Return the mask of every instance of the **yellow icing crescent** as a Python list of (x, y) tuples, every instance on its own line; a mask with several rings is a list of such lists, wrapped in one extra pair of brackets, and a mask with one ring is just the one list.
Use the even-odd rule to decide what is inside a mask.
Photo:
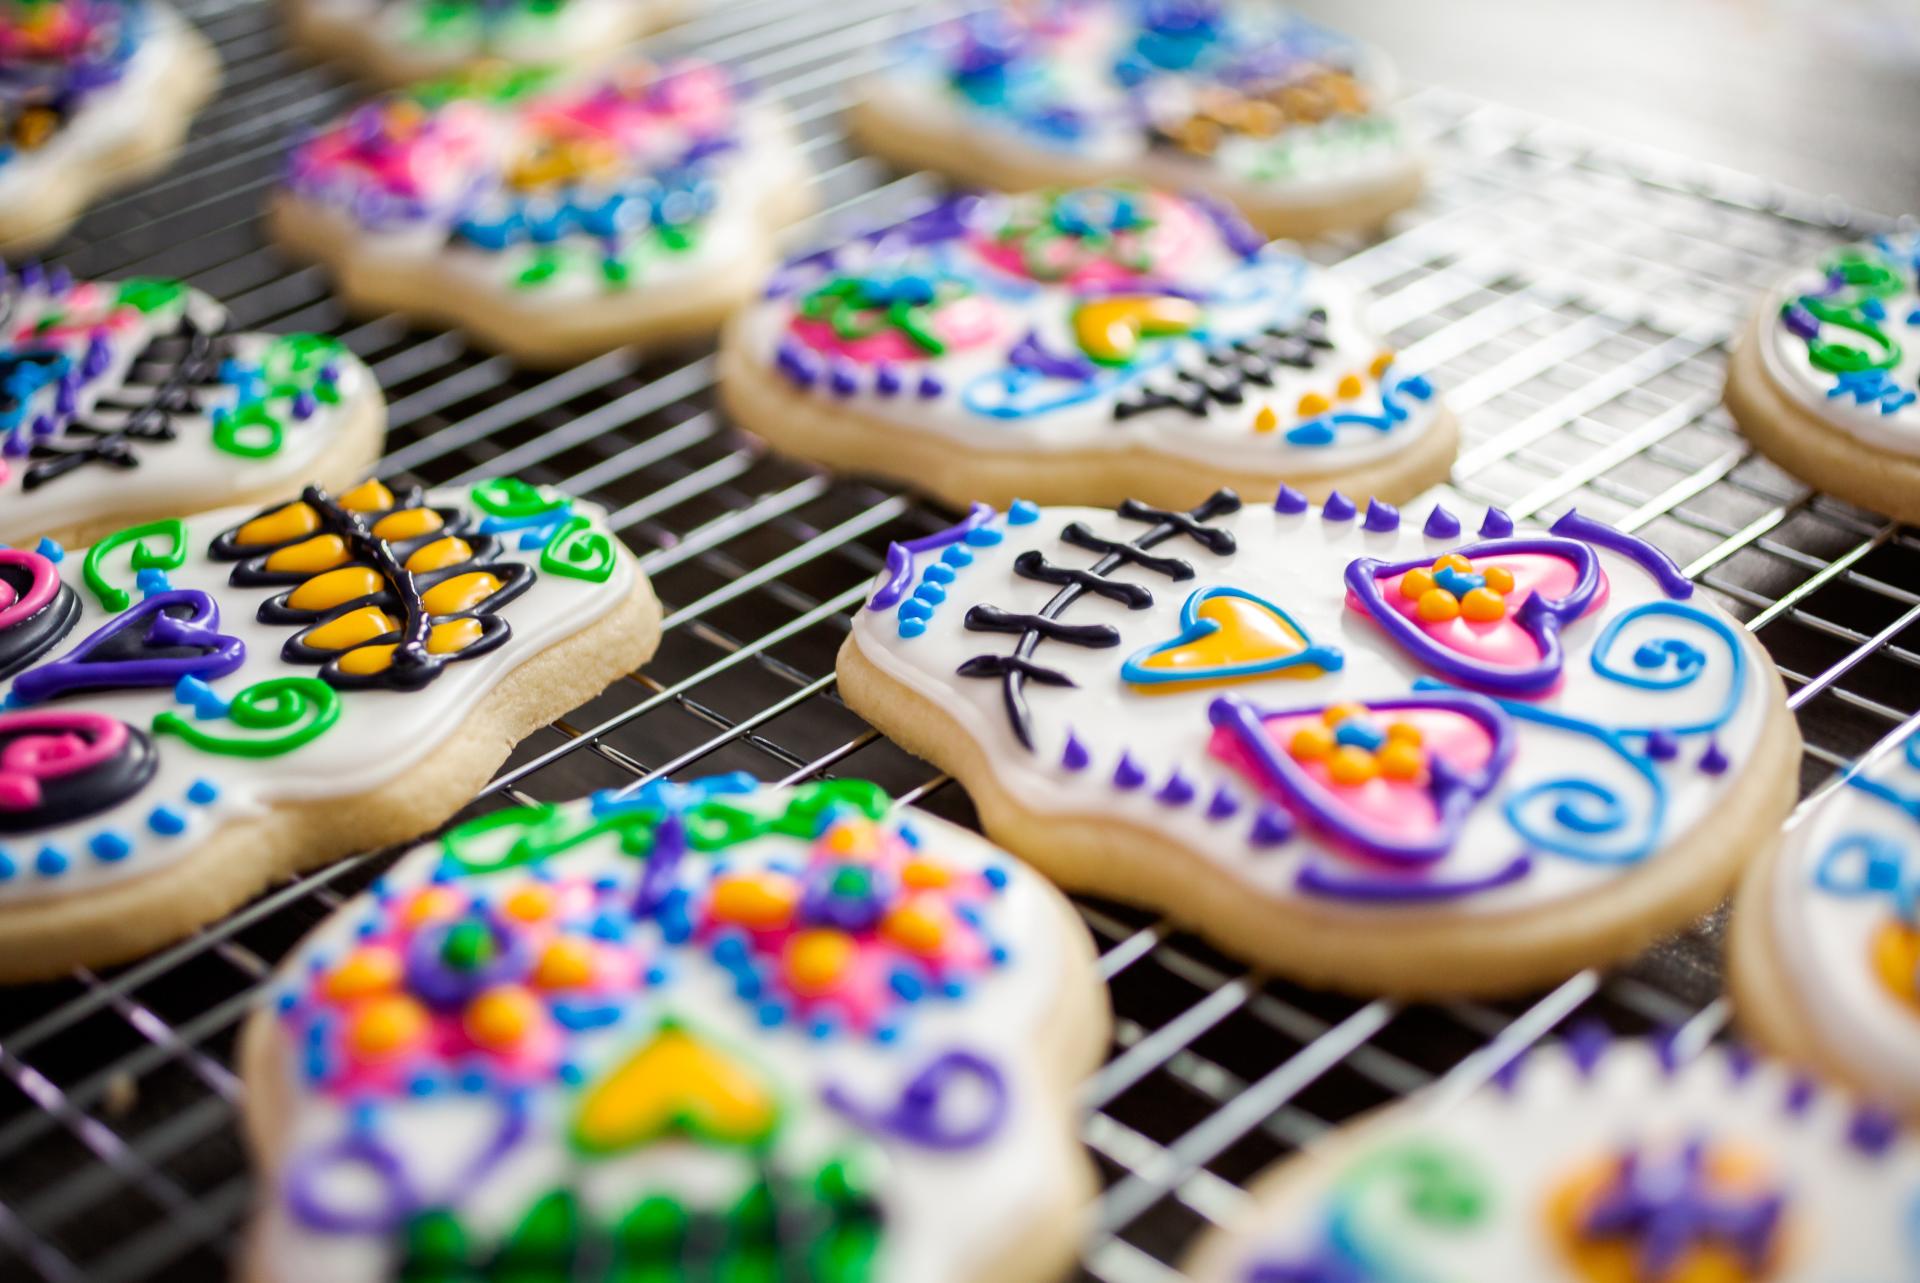
[(1077, 344), (1094, 360), (1103, 364), (1124, 365), (1132, 359), (1143, 337), (1171, 337), (1187, 334), (1199, 326), (1202, 316), (1200, 307), (1188, 299), (1165, 296), (1117, 296), (1084, 303), (1074, 313), (1073, 322)]
[(752, 1146), (770, 1136), (779, 1119), (779, 1101), (760, 1074), (673, 1022), (664, 1022), (651, 1039), (587, 1092), (574, 1122), (574, 1141), (587, 1152), (606, 1153), (642, 1145), (674, 1133), (720, 1143)]

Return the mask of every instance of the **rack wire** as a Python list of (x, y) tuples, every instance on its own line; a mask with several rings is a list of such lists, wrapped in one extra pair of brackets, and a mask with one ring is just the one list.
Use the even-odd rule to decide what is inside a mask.
[[(1524, 517), (1580, 508), (1654, 540), (1758, 636), (1786, 675), (1808, 747), (1803, 794), (1920, 708), (1920, 541), (1883, 519), (1815, 494), (1750, 454), (1718, 403), (1725, 345), (1759, 288), (1789, 261), (1886, 221), (1756, 180), (1583, 135), (1456, 93), (1424, 91), (1408, 107), (1433, 150), (1433, 189), (1390, 240), (1334, 242), (1313, 254), (1377, 298), (1375, 320), (1413, 368), (1430, 368), (1467, 431), (1455, 487)], [(475, 808), (568, 797), (657, 775), (743, 769), (770, 780), (860, 774), (949, 819), (975, 822), (963, 792), (877, 735), (835, 698), (832, 658), (888, 541), (942, 528), (953, 516), (907, 495), (810, 471), (732, 432), (712, 405), (712, 354), (644, 360), (620, 351), (552, 376), (524, 373), (450, 335), (346, 318), (317, 270), (292, 267), (263, 244), (256, 216), (291, 134), (345, 108), (360, 92), (290, 53), (270, 5), (257, 0), (188, 0), (182, 7), (220, 48), (227, 84), (171, 172), (90, 212), (57, 258), (82, 276), (176, 274), (229, 301), (243, 326), (336, 332), (374, 367), (393, 404), (386, 473), (438, 485), (511, 471), (605, 503), (667, 605), (665, 640), (654, 662), (525, 742)], [(1084, 1137), (1104, 1176), (1080, 1277), (1122, 1283), (1178, 1278), (1171, 1265), (1199, 1227), (1238, 1211), (1251, 1175), (1350, 1116), (1423, 1087), (1468, 1091), (1515, 1052), (1577, 1015), (1628, 1033), (1675, 1026), (1695, 1046), (1723, 1031), (1717, 918), (1608, 976), (1585, 973), (1525, 1002), (1410, 1005), (1329, 996), (1256, 975), (1146, 912), (1081, 899), (1118, 1017), (1112, 1057), (1083, 1087)], [(235, 1032), (272, 968), (302, 935), (391, 861), (384, 852), (287, 882), (232, 917), (137, 965), (0, 994), (0, 1278), (131, 1280), (225, 1278), (253, 1188), (236, 1128)], [(837, 125), (852, 77), (879, 64), (911, 6), (903, 0), (717, 0), (663, 42), (726, 60), (787, 103), (803, 130), (823, 213), (793, 232), (794, 245), (902, 215), (939, 188), (850, 151)]]

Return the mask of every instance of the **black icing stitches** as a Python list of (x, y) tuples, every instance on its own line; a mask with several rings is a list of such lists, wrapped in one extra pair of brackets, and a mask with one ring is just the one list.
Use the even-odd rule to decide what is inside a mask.
[(1088, 591), (1136, 610), (1151, 607), (1153, 600), (1152, 592), (1146, 586), (1103, 578), (1083, 569), (1056, 566), (1037, 550), (1030, 550), (1020, 554), (1014, 561), (1014, 572), (1022, 577), (1057, 585), (1075, 584)]
[[(22, 490), (31, 491), (91, 464), (126, 470), (139, 465), (138, 446), (175, 440), (174, 416), (197, 412), (201, 407), (196, 391), (220, 386), (219, 370), (228, 345), (219, 335), (202, 329), (189, 312), (183, 312), (175, 333), (154, 336), (134, 359), (126, 376), (144, 386), (128, 383), (100, 395), (89, 412), (72, 416), (52, 435), (35, 440), (22, 476)], [(45, 359), (48, 354), (28, 350), (8, 355), (13, 360)], [(109, 409), (123, 416), (118, 423), (108, 423), (99, 413)]]
[(1328, 313), (1322, 308), (1314, 308), (1295, 326), (1272, 326), (1250, 337), (1208, 344), (1198, 364), (1183, 360), (1170, 374), (1155, 372), (1118, 394), (1111, 413), (1116, 423), (1158, 409), (1177, 408), (1196, 418), (1205, 417), (1214, 404), (1239, 405), (1244, 402), (1246, 383), (1272, 387), (1277, 367), (1311, 371), (1334, 346), (1328, 335)]
[[(79, 752), (100, 759), (75, 771), (45, 772), (30, 767), (5, 779), (7, 787), (0, 795), (0, 833), (15, 834), (33, 832), (105, 812), (138, 793), (154, 777), (158, 761), (150, 738), (139, 729), (103, 716), (84, 712), (67, 713), (34, 711), (28, 714), (0, 715), (0, 755), (8, 754), (15, 744), (35, 740), (63, 741), (63, 753), (79, 743)], [(123, 737), (116, 751), (103, 750), (109, 740)]]
[[(1069, 625), (1059, 619), (1072, 604), (1121, 569), (1130, 567), (1165, 576), (1177, 582), (1195, 577), (1193, 566), (1183, 560), (1151, 556), (1147, 550), (1176, 537), (1190, 539), (1216, 555), (1231, 556), (1238, 547), (1232, 532), (1205, 524), (1238, 511), (1242, 503), (1234, 492), (1224, 488), (1186, 512), (1158, 509), (1134, 500), (1125, 501), (1114, 510), (1124, 520), (1146, 524), (1148, 529), (1125, 543), (1101, 538), (1081, 522), (1071, 523), (1060, 532), (1063, 542), (1102, 554), (1088, 570), (1068, 573), (1040, 558), (1021, 570), (1020, 563), (1037, 554), (1024, 552), (1016, 561), (1016, 574), (1063, 585), (1036, 614), (1019, 614), (982, 602), (969, 608), (964, 623), (969, 630), (1014, 633), (1018, 638), (1013, 653), (976, 655), (957, 666), (957, 675), (1000, 680), (1007, 716), (1020, 743), (1033, 749), (1031, 710), (1023, 690), (1028, 680), (1062, 688), (1076, 685), (1064, 672), (1035, 663), (1031, 657), (1042, 641), (1060, 641), (1101, 648), (1117, 645), (1121, 636), (1111, 625)], [(1032, 573), (1044, 565), (1052, 574)]]

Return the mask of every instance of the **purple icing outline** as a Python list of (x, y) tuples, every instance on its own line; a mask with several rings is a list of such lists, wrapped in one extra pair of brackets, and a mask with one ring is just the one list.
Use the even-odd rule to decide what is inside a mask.
[(1327, 704), (1263, 710), (1234, 695), (1217, 696), (1208, 706), (1209, 723), (1233, 737), (1256, 770), (1258, 783), (1277, 795), (1287, 809), (1350, 849), (1396, 866), (1426, 866), (1449, 854), (1472, 807), (1490, 792), (1510, 763), (1514, 749), (1513, 721), (1491, 699), (1468, 692), (1435, 692), (1418, 696), (1361, 702), (1371, 712), (1442, 710), (1456, 712), (1477, 722), (1493, 741), (1487, 764), (1471, 776), (1457, 771), (1437, 753), (1430, 756), (1429, 783), (1439, 820), (1436, 835), (1421, 842), (1382, 838), (1356, 825), (1347, 809), (1334, 801), (1325, 788), (1272, 742), (1264, 729), (1268, 719), (1322, 714)]
[(1675, 562), (1662, 551), (1646, 541), (1601, 522), (1580, 515), (1577, 510), (1571, 510), (1550, 527), (1549, 534), (1574, 539), (1620, 553), (1651, 575), (1670, 599), (1683, 600), (1691, 597), (1695, 587)]
[(1455, 880), (1432, 880), (1417, 882), (1400, 882), (1361, 877), (1343, 877), (1327, 872), (1318, 861), (1304, 863), (1296, 878), (1296, 886), (1302, 893), (1328, 898), (1373, 903), (1409, 902), (1426, 903), (1466, 897), (1508, 885), (1528, 875), (1532, 869), (1532, 857), (1523, 851), (1499, 869), (1485, 875)]
[[(1366, 557), (1350, 562), (1345, 573), (1346, 585), (1360, 609), (1416, 660), (1456, 680), (1504, 695), (1531, 695), (1546, 692), (1559, 680), (1565, 657), (1558, 635), (1560, 628), (1581, 618), (1604, 582), (1597, 555), (1591, 545), (1573, 538), (1543, 536), (1488, 540), (1389, 564)], [(1541, 650), (1541, 659), (1529, 668), (1513, 669), (1466, 657), (1432, 641), (1416, 624), (1386, 603), (1379, 581), (1433, 564), (1438, 557), (1455, 554), (1471, 559), (1512, 554), (1536, 554), (1561, 557), (1574, 563), (1579, 578), (1569, 595), (1552, 601), (1531, 590), (1512, 616)]]
[[(976, 1052), (950, 1048), (931, 1059), (907, 1082), (894, 1103), (878, 1111), (861, 1104), (837, 1083), (829, 1083), (822, 1091), (823, 1102), (864, 1129), (936, 1151), (955, 1152), (976, 1147), (991, 1138), (1005, 1123), (1010, 1107), (1010, 1093), (1004, 1076), (995, 1064)], [(947, 1082), (957, 1076), (970, 1077), (980, 1083), (990, 1097), (982, 1114), (964, 1127), (952, 1127), (941, 1119), (940, 1105)]]
[[(102, 625), (57, 660), (27, 671), (14, 678), (13, 698), (22, 703), (37, 703), (76, 691), (174, 685), (183, 677), (214, 678), (232, 673), (244, 663), (245, 647), (242, 638), (219, 632), (220, 614), (216, 598), (199, 589), (180, 589), (151, 594)], [(88, 654), (121, 632), (146, 624), (141, 645), (209, 647), (203, 655), (141, 659), (87, 659)], [(165, 614), (167, 606), (188, 605), (194, 613), (185, 620)]]
[(868, 600), (867, 610), (882, 612), (893, 608), (906, 597), (911, 588), (917, 555), (963, 542), (969, 533), (986, 525), (997, 514), (993, 506), (977, 501), (962, 522), (919, 539), (889, 544), (884, 557), (889, 578)]

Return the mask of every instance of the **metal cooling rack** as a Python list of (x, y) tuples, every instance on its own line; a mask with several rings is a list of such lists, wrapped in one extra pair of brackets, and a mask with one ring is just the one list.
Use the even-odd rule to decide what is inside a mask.
[[(1920, 544), (1910, 532), (1809, 491), (1749, 454), (1718, 403), (1724, 345), (1757, 290), (1787, 261), (1882, 221), (1694, 164), (1614, 146), (1457, 94), (1423, 92), (1411, 109), (1434, 143), (1434, 189), (1394, 239), (1315, 251), (1378, 298), (1377, 320), (1413, 367), (1430, 367), (1467, 429), (1455, 483), (1467, 495), (1531, 517), (1577, 506), (1654, 539), (1758, 635), (1787, 675), (1808, 747), (1806, 791), (1920, 707)], [(933, 531), (953, 519), (925, 502), (778, 460), (729, 430), (712, 406), (713, 357), (644, 361), (616, 352), (555, 376), (522, 374), (452, 336), (346, 319), (317, 271), (292, 268), (263, 245), (255, 217), (292, 132), (342, 110), (359, 92), (290, 55), (269, 5), (255, 0), (187, 0), (183, 7), (221, 49), (227, 85), (172, 171), (86, 216), (59, 259), (80, 275), (177, 274), (229, 301), (244, 326), (332, 330), (372, 364), (393, 402), (388, 472), (440, 484), (511, 471), (606, 503), (669, 609), (657, 660), (524, 744), (479, 807), (565, 798), (659, 773), (745, 769), (770, 780), (861, 774), (950, 819), (973, 821), (964, 793), (879, 737), (835, 698), (832, 659), (888, 540)], [(1113, 1058), (1084, 1086), (1085, 1136), (1105, 1179), (1081, 1277), (1123, 1283), (1163, 1280), (1200, 1224), (1233, 1214), (1253, 1173), (1347, 1117), (1431, 1083), (1465, 1091), (1513, 1053), (1577, 1014), (1629, 1033), (1676, 1025), (1696, 1045), (1723, 1027), (1716, 920), (1611, 976), (1584, 974), (1529, 1002), (1406, 1006), (1333, 997), (1261, 978), (1142, 912), (1083, 900), (1118, 1016)], [(252, 1189), (237, 1125), (233, 1042), (240, 1022), (277, 959), (391, 858), (375, 855), (288, 883), (194, 939), (122, 971), (0, 993), (0, 1279), (224, 1279)], [(851, 76), (879, 62), (905, 0), (719, 0), (664, 42), (728, 60), (788, 103), (802, 125), (824, 212), (794, 242), (902, 214), (937, 188), (850, 152), (836, 124)]]

